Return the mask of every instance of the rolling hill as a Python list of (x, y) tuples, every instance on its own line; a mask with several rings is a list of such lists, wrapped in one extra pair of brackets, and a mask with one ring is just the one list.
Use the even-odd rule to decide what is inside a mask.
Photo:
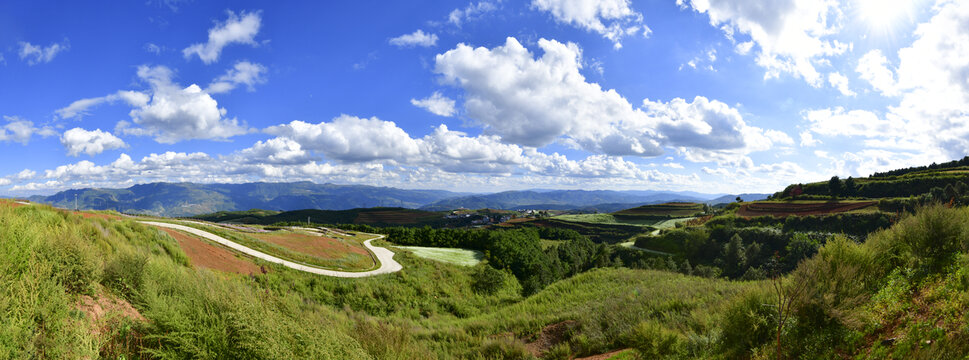
[(284, 211), (302, 209), (340, 210), (356, 208), (391, 206), (414, 208), (436, 201), (466, 194), (432, 190), (408, 190), (385, 187), (354, 185), (317, 184), (310, 182), (286, 183), (205, 184), (183, 183), (156, 183), (137, 185), (124, 189), (85, 189), (64, 191), (50, 196), (33, 196), (30, 201), (45, 203), (64, 208), (73, 208), (76, 194), (79, 209), (112, 210), (131, 213), (140, 213), (163, 216), (184, 216), (222, 211), (237, 211), (257, 208), (267, 210)]
[(505, 209), (509, 210), (520, 209), (545, 209), (554, 210), (593, 209), (600, 205), (604, 208), (598, 211), (629, 208), (649, 203), (660, 203), (674, 201), (704, 201), (704, 199), (674, 193), (658, 192), (621, 191), (598, 190), (594, 191), (576, 190), (530, 191), (509, 191), (491, 194), (466, 196), (446, 199), (424, 206), (423, 210), (446, 210), (460, 208), (477, 209), (482, 208)]

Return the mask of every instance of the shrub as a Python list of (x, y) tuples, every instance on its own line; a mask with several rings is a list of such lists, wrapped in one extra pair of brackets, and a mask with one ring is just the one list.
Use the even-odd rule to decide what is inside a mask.
[(963, 224), (969, 221), (964, 210), (948, 209), (941, 205), (921, 208), (914, 216), (910, 216), (902, 220), (899, 226), (895, 227), (895, 235), (903, 254), (909, 254), (912, 260), (910, 266), (921, 272), (936, 273), (953, 263), (958, 250), (966, 248), (967, 234), (966, 228)]
[(490, 295), (495, 293), (501, 288), (505, 281), (505, 275), (502, 271), (482, 263), (475, 267), (472, 274), (472, 286), (475, 292)]
[(146, 264), (148, 260), (147, 256), (143, 255), (128, 253), (120, 254), (106, 265), (103, 284), (130, 299), (141, 287)]
[(630, 345), (639, 352), (641, 357), (647, 359), (658, 359), (672, 357), (677, 355), (683, 351), (683, 341), (680, 334), (667, 329), (653, 321), (645, 321), (632, 328), (630, 332), (626, 334), (626, 343)]
[(724, 358), (733, 359), (749, 358), (754, 350), (768, 343), (773, 339), (772, 332), (776, 330), (777, 323), (775, 309), (769, 306), (773, 301), (770, 295), (762, 290), (751, 290), (735, 299), (724, 311), (721, 323), (721, 329), (722, 333), (719, 345), (723, 352)]

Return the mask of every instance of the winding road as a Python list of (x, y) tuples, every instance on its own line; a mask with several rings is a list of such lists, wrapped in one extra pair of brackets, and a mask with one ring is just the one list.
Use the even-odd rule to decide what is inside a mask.
[(378, 269), (362, 272), (349, 272), (323, 269), (292, 262), (255, 250), (202, 230), (187, 226), (162, 222), (146, 221), (138, 221), (147, 225), (170, 228), (190, 233), (215, 242), (247, 255), (278, 264), (297, 270), (320, 275), (345, 278), (358, 278), (392, 273), (402, 270), (402, 265), (393, 259), (393, 252), (385, 248), (372, 246), (371, 241), (384, 238), (384, 235), (379, 235), (375, 238), (364, 241), (364, 246), (375, 255), (380, 265)]

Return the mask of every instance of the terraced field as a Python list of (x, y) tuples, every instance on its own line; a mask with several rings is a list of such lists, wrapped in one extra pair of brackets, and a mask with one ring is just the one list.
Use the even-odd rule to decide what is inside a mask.
[(362, 224), (412, 224), (437, 220), (442, 216), (437, 213), (403, 209), (398, 209), (394, 210), (368, 211), (359, 213), (353, 223)]
[(617, 220), (621, 220), (646, 219), (664, 217), (690, 217), (703, 210), (703, 204), (693, 203), (672, 202), (663, 204), (647, 205), (634, 208), (623, 210), (613, 213)]
[(869, 211), (873, 211), (877, 210), (877, 202), (873, 201), (802, 201), (778, 202), (754, 202), (743, 204), (737, 211), (738, 216), (748, 217), (767, 216), (784, 217), (792, 215), (799, 216), (820, 215), (851, 212)]

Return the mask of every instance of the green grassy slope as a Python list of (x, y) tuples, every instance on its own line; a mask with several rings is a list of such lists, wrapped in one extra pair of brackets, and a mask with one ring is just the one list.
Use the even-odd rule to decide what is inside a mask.
[[(422, 259), (405, 252), (397, 255), (405, 270), (394, 274), (361, 279), (326, 278), (259, 262), (268, 272), (251, 275), (238, 275), (193, 268), (175, 240), (164, 233), (129, 220), (88, 219), (44, 206), (0, 207), (0, 321), (0, 358), (339, 358), (344, 359), (531, 358), (535, 350), (549, 358), (591, 355), (631, 347), (643, 358), (762, 359), (776, 358), (777, 300), (769, 281), (747, 282), (707, 279), (657, 271), (608, 268), (593, 270), (553, 284), (530, 297), (521, 298), (519, 283), (505, 271), (484, 271), (485, 265), (465, 267)], [(969, 304), (969, 209), (926, 208), (860, 243), (841, 238), (827, 242), (815, 256), (801, 263), (786, 280), (783, 293), (793, 300), (780, 336), (783, 358), (960, 358), (969, 353), (969, 317), (964, 310)], [(122, 316), (96, 322), (76, 305), (82, 296), (119, 299), (132, 305), (147, 321)], [(495, 280), (498, 286), (482, 287), (481, 282)], [(541, 338), (545, 345), (529, 344)]]

